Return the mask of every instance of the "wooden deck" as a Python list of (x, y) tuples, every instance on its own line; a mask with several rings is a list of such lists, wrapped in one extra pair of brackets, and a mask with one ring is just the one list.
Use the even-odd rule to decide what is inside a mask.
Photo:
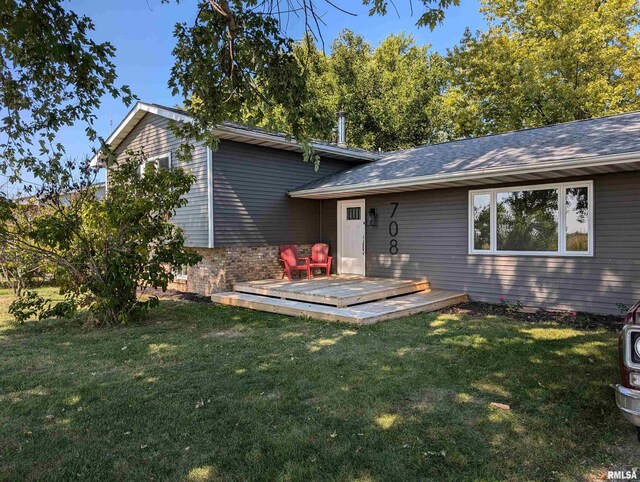
[(344, 307), (427, 290), (430, 288), (427, 280), (409, 280), (374, 278), (369, 278), (358, 276), (335, 276), (330, 278), (324, 277), (313, 278), (309, 280), (264, 280), (241, 283), (234, 285), (234, 291), (291, 300), (304, 301), (311, 303), (324, 304), (339, 307)]
[(236, 284), (233, 292), (213, 294), (212, 300), (219, 303), (292, 316), (306, 316), (325, 321), (333, 321), (364, 325), (400, 318), (408, 315), (436, 310), (468, 300), (466, 293), (430, 289), (428, 281), (422, 280), (404, 280), (360, 277), (356, 276), (335, 276), (330, 278), (321, 277), (308, 280), (265, 280)]

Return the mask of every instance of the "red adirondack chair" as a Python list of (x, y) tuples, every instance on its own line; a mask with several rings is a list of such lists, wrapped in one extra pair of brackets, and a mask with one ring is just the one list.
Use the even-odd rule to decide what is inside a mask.
[(312, 246), (312, 253), (311, 257), (310, 268), (312, 269), (316, 268), (325, 269), (327, 277), (329, 277), (331, 272), (331, 266), (333, 257), (329, 256), (329, 245), (324, 243), (317, 243)]
[(308, 280), (311, 276), (310, 258), (298, 258), (297, 246), (293, 245), (279, 245), (280, 254), (280, 259), (279, 261), (283, 263), (283, 270), (282, 277), (283, 279), (286, 273), (289, 280), (292, 280), (292, 273), (297, 272), (300, 278), (300, 272), (306, 271)]

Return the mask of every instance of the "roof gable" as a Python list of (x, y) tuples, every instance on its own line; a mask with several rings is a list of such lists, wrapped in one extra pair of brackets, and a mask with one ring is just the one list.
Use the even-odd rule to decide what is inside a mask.
[[(301, 145), (284, 134), (267, 132), (261, 129), (233, 123), (226, 123), (214, 129), (215, 135), (221, 139), (233, 140), (233, 141), (295, 152), (302, 152)], [(138, 102), (105, 141), (115, 151), (147, 113), (164, 117), (177, 122), (192, 122), (193, 118), (185, 112), (175, 108), (141, 102)], [(314, 151), (323, 157), (363, 162), (372, 161), (380, 157), (376, 154), (359, 149), (343, 148), (319, 141), (311, 142)], [(92, 164), (96, 165), (103, 159), (99, 154), (92, 159)]]

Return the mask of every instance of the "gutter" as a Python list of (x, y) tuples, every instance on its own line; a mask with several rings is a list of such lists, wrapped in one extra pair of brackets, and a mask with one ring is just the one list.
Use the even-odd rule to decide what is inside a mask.
[[(230, 135), (237, 135), (241, 136), (245, 135), (250, 138), (255, 140), (259, 140), (276, 143), (285, 146), (294, 147), (298, 150), (302, 151), (300, 145), (293, 139), (289, 140), (280, 136), (263, 132), (259, 132), (226, 126), (219, 126), (213, 129), (213, 133), (223, 139), (225, 138), (225, 134)], [(346, 158), (374, 161), (381, 157), (376, 154), (365, 151), (360, 151), (350, 150), (327, 144), (315, 142), (309, 143), (317, 153), (334, 154)]]
[(576, 169), (621, 164), (631, 161), (640, 161), (640, 151), (629, 152), (629, 153), (592, 157), (584, 159), (567, 159), (530, 166), (497, 168), (466, 172), (436, 174), (396, 180), (381, 181), (373, 180), (363, 183), (344, 185), (332, 187), (290, 191), (288, 195), (294, 198), (309, 198), (328, 195), (337, 196), (348, 196), (369, 191), (379, 191), (383, 189), (401, 189), (411, 187), (426, 186), (439, 183), (479, 180), (496, 176), (507, 176), (527, 174), (559, 170)]

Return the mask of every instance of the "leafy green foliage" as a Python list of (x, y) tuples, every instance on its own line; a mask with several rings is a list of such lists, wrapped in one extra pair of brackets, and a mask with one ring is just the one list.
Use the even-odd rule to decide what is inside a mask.
[[(322, 21), (317, 9), (319, 0), (305, 0), (296, 3), (291, 0), (260, 1), (256, 0), (199, 0), (197, 18), (193, 25), (177, 24), (174, 31), (177, 43), (173, 52), (175, 60), (169, 83), (174, 95), (181, 95), (184, 99), (184, 108), (195, 118), (193, 123), (173, 126), (177, 134), (186, 139), (206, 139), (211, 148), (217, 146), (217, 139), (211, 128), (229, 120), (241, 120), (249, 116), (265, 127), (279, 129), (288, 133), (304, 146), (304, 161), (314, 161), (317, 169), (319, 158), (311, 150), (310, 140), (314, 137), (328, 138), (334, 118), (327, 114), (326, 107), (318, 105), (317, 77), (319, 64), (315, 48), (301, 48), (294, 55), (294, 40), (286, 33), (286, 12), (303, 16), (309, 37), (322, 38), (320, 25)], [(418, 25), (428, 25), (432, 28), (441, 21), (447, 6), (457, 4), (457, 0), (421, 0), (427, 12), (419, 18)], [(388, 4), (387, 0), (363, 0), (364, 5), (371, 5), (371, 14), (386, 15)], [(410, 49), (411, 40), (398, 38), (396, 50)], [(327, 6), (349, 13), (336, 3), (327, 1)], [(414, 57), (425, 56), (419, 50), (411, 52)], [(188, 154), (189, 146), (185, 146), (182, 155)], [(365, 72), (357, 72), (359, 81)], [(273, 113), (277, 113), (277, 123), (273, 119)], [(353, 70), (357, 68), (357, 64), (348, 67)], [(367, 86), (375, 80), (368, 78)], [(417, 100), (412, 96), (408, 101)]]
[(22, 323), (31, 318), (36, 317), (45, 310), (46, 301), (35, 291), (27, 291), (23, 293), (12, 302), (8, 309), (9, 314), (13, 316), (16, 321)]
[[(308, 76), (306, 85), (314, 99), (315, 111), (323, 121), (310, 131), (315, 138), (330, 140), (331, 127), (335, 122), (335, 112), (343, 110), (348, 113), (348, 143), (353, 146), (373, 150), (391, 150), (405, 148), (445, 139), (447, 135), (440, 129), (443, 124), (441, 96), (446, 87), (448, 77), (444, 59), (426, 46), (418, 47), (410, 35), (390, 35), (375, 49), (360, 36), (346, 29), (333, 41), (329, 55), (322, 54), (309, 37), (295, 47), (294, 51), (301, 64), (307, 69)], [(260, 110), (248, 108), (241, 121), (282, 130), (286, 129), (281, 107), (273, 109), (262, 105)]]
[[(98, 324), (115, 324), (138, 320), (158, 301), (153, 298), (146, 300), (138, 299), (137, 290), (149, 287), (165, 289), (174, 276), (169, 266), (196, 264), (200, 259), (199, 255), (185, 247), (185, 239), (182, 230), (170, 222), (177, 209), (187, 204), (185, 197), (193, 182), (193, 175), (182, 169), (168, 170), (154, 169), (142, 152), (132, 152), (121, 162), (111, 167), (109, 195), (103, 199), (97, 199), (93, 187), (62, 197), (57, 190), (50, 193), (37, 213), (26, 222), (16, 214), (26, 207), (9, 203), (0, 212), (0, 219), (4, 222), (0, 229), (0, 242), (12, 247), (47, 259), (57, 267), (56, 280), (66, 298), (62, 303), (52, 305), (35, 297), (29, 292), (20, 297), (12, 309), (17, 318), (22, 320), (35, 314), (41, 319), (53, 316), (65, 316), (77, 306), (89, 309), (91, 318)], [(148, 166), (143, 175), (139, 174), (142, 165)]]
[(374, 50), (360, 37), (346, 31), (334, 42), (331, 57), (327, 59), (327, 70), (321, 81), (323, 92), (322, 99), (330, 111), (345, 110), (349, 113), (349, 142), (356, 146), (373, 150), (394, 150), (442, 140), (440, 129), (440, 97), (446, 85), (447, 78), (443, 59), (436, 53), (429, 51), (427, 46), (418, 47), (411, 36), (401, 35), (390, 35)]
[(482, 9), (489, 24), (488, 30), (474, 35), (467, 31), (460, 44), (450, 52), (449, 59), (453, 74), (452, 87), (447, 93), (445, 101), (452, 120), (451, 129), (453, 137), (477, 135), (589, 118), (639, 109), (640, 61), (640, 10), (635, 0), (620, 0), (601, 2), (590, 0), (552, 0), (538, 1), (484, 0)]
[[(55, 267), (45, 258), (36, 253), (20, 249), (10, 244), (0, 242), (0, 284), (11, 287), (15, 295), (20, 295), (24, 289), (34, 287), (38, 284), (46, 281), (52, 277)], [(28, 224), (31, 219), (41, 208), (32, 200), (23, 204), (20, 209), (13, 211), (15, 215), (21, 217), (20, 224)], [(0, 206), (8, 207), (8, 201), (0, 196)], [(4, 229), (13, 230), (15, 225), (9, 224)]]
[(76, 312), (77, 304), (75, 297), (71, 294), (68, 294), (61, 300), (52, 301), (44, 298), (36, 291), (29, 290), (21, 293), (10, 305), (8, 311), (18, 323), (23, 323), (31, 318), (35, 317), (39, 320), (43, 320), (49, 318), (67, 318), (71, 316)]
[[(452, 5), (459, 6), (459, 0), (420, 0), (424, 8), (424, 12), (420, 15), (416, 24), (419, 27), (427, 26), (432, 30), (444, 20), (445, 12), (448, 7)], [(388, 7), (390, 2), (397, 11), (396, 5), (388, 0), (363, 0), (364, 5), (371, 5), (370, 15), (378, 14), (385, 15), (388, 13)], [(410, 2), (410, 7), (413, 12), (413, 6)]]
[[(309, 94), (303, 69), (293, 53), (293, 40), (281, 34), (276, 17), (264, 15), (244, 6), (242, 2), (235, 2), (234, 20), (238, 26), (232, 37), (227, 34), (228, 24), (224, 17), (207, 8), (208, 0), (199, 1), (199, 13), (195, 25), (177, 24), (174, 31), (177, 43), (173, 52), (175, 60), (169, 83), (173, 94), (184, 96), (184, 107), (194, 118), (195, 122), (173, 126), (179, 136), (186, 139), (206, 139), (211, 147), (215, 147), (217, 140), (211, 129), (227, 120), (240, 119), (247, 106), (254, 106), (258, 110), (265, 105), (282, 107), (283, 120), (289, 133), (303, 143), (309, 141), (309, 126), (322, 122), (315, 113)], [(307, 148), (307, 160), (316, 159)]]
[(0, 173), (8, 175), (13, 183), (21, 182), (25, 172), (30, 172), (39, 179), (56, 178), (63, 169), (64, 147), (56, 141), (56, 135), (63, 127), (83, 123), (90, 142), (98, 138), (93, 126), (94, 110), (100, 106), (102, 95), (120, 97), (128, 104), (132, 98), (129, 87), (115, 87), (116, 73), (112, 59), (116, 51), (109, 42), (95, 43), (90, 35), (95, 26), (89, 17), (78, 15), (64, 8), (61, 0), (3, 0), (0, 12), (0, 104), (4, 109), (0, 119), (3, 135), (0, 145)]
[[(391, 35), (375, 49), (360, 36), (346, 30), (333, 42), (329, 55), (320, 52), (310, 34), (293, 48), (305, 77), (306, 100), (314, 103), (316, 115), (322, 122), (311, 121), (304, 129), (308, 136), (328, 140), (335, 113), (340, 110), (348, 111), (348, 137), (350, 145), (375, 150), (391, 150), (447, 140), (624, 112), (640, 108), (640, 98), (637, 88), (640, 84), (639, 13), (635, 2), (627, 0), (594, 4), (588, 0), (569, 2), (562, 0), (511, 2), (503, 0), (486, 0), (482, 6), (490, 28), (473, 36), (469, 31), (445, 59), (423, 47), (416, 46), (411, 36)], [(239, 111), (242, 115), (233, 119), (286, 131), (290, 128), (286, 119), (287, 103), (252, 102)], [(377, 6), (374, 13), (386, 13), (385, 6)]]

